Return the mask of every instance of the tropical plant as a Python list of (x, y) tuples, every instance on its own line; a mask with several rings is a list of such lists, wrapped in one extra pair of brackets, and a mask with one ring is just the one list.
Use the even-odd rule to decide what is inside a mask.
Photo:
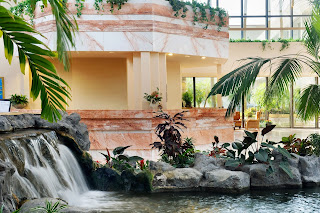
[[(68, 84), (58, 75), (55, 66), (48, 60), (56, 56), (63, 63), (66, 70), (69, 69), (69, 54), (67, 51), (75, 45), (73, 36), (77, 29), (76, 20), (70, 15), (65, 3), (63, 0), (42, 0), (42, 2), (46, 7), (49, 2), (56, 25), (57, 31), (57, 54), (51, 51), (48, 46), (34, 36), (36, 35), (44, 37), (38, 32), (28, 23), (18, 16), (12, 14), (8, 9), (3, 6), (0, 6), (0, 37), (3, 37), (5, 56), (9, 63), (11, 65), (14, 49), (16, 49), (19, 57), (21, 71), (24, 75), (26, 69), (30, 68), (32, 80), (30, 98), (37, 99), (40, 95), (42, 112), (41, 114), (42, 118), (52, 122), (61, 119), (61, 115), (58, 109), (65, 110), (65, 108), (62, 103), (68, 104), (63, 96), (64, 96), (70, 99), (70, 94), (67, 89), (69, 88)], [(31, 10), (33, 11), (36, 5), (36, 1), (31, 1)], [(8, 3), (10, 0), (1, 0), (0, 3)]]
[(273, 129), (276, 125), (271, 125), (265, 127), (261, 132), (262, 138), (260, 142), (257, 140), (258, 132), (250, 132), (245, 130), (245, 134), (243, 141), (235, 142), (231, 144), (226, 143), (221, 146), (227, 150), (226, 154), (227, 158), (225, 166), (233, 168), (249, 164), (260, 163), (268, 164), (267, 173), (269, 175), (275, 171), (274, 162), (275, 158), (274, 153), (279, 153), (283, 156), (279, 164), (279, 168), (283, 170), (288, 176), (293, 177), (292, 173), (289, 167), (288, 158), (292, 158), (291, 157), (290, 153), (279, 145), (277, 147), (275, 142), (269, 141), (267, 140), (263, 143), (263, 137)]
[(28, 104), (28, 100), (26, 96), (24, 95), (20, 95), (15, 94), (11, 95), (11, 96), (10, 100), (13, 105), (24, 104), (22, 105)]
[(107, 154), (101, 153), (106, 159), (106, 164), (109, 168), (113, 168), (121, 172), (128, 169), (131, 170), (132, 170), (135, 168), (131, 165), (134, 165), (139, 161), (145, 160), (144, 159), (138, 156), (128, 156), (123, 154), (125, 150), (132, 146), (124, 146), (126, 147), (119, 146), (121, 147), (116, 147), (113, 151), (113, 153), (114, 157), (111, 156), (109, 151), (108, 148), (106, 148), (107, 152)]
[(224, 147), (224, 145), (220, 146), (219, 145), (219, 140), (218, 136), (214, 136), (214, 138), (215, 142), (212, 142), (213, 148), (213, 149), (214, 150), (210, 151), (209, 156), (216, 157), (220, 157), (225, 156), (227, 150)]
[[(240, 66), (224, 76), (213, 87), (207, 98), (212, 95), (221, 94), (224, 96), (231, 96), (231, 100), (226, 113), (226, 116), (232, 116), (237, 106), (241, 104), (242, 97), (247, 96), (259, 73), (267, 69), (272, 71), (265, 93), (264, 100), (267, 106), (273, 98), (281, 97), (285, 92), (289, 90), (290, 85), (296, 81), (298, 77), (300, 77), (304, 67), (307, 67), (318, 75), (320, 75), (319, 50), (320, 50), (320, 10), (319, 1), (313, 1), (313, 9), (312, 16), (309, 20), (305, 22), (306, 32), (304, 36), (304, 42), (308, 55), (304, 54), (284, 55), (272, 58), (250, 57), (245, 59), (241, 59), (242, 64)], [(320, 114), (320, 85), (310, 85), (304, 89), (298, 100), (298, 115), (304, 120), (312, 119), (316, 115)]]
[(308, 136), (308, 138), (309, 138), (313, 148), (313, 153), (318, 156), (320, 156), (320, 135), (317, 133), (315, 133)]
[(157, 125), (155, 133), (160, 140), (160, 142), (155, 142), (151, 144), (152, 148), (156, 148), (162, 151), (161, 156), (163, 161), (171, 164), (176, 167), (185, 167), (192, 164), (194, 159), (194, 147), (192, 138), (186, 138), (182, 142), (182, 137), (180, 131), (182, 131), (182, 128), (187, 128), (183, 122), (185, 121), (184, 114), (187, 111), (183, 111), (176, 114), (172, 117), (164, 112), (158, 114), (155, 118), (163, 119), (165, 123), (161, 123)]
[(183, 92), (182, 99), (185, 103), (185, 107), (192, 107), (193, 96), (191, 92), (187, 91), (184, 93)]
[(50, 201), (46, 201), (46, 206), (42, 207), (43, 206), (39, 206), (33, 209), (33, 211), (41, 212), (46, 213), (60, 213), (63, 209), (67, 208), (67, 205), (63, 204), (60, 204), (60, 201), (58, 201), (54, 203)]
[(294, 153), (299, 155), (301, 156), (312, 155), (313, 153), (313, 149), (311, 141), (310, 142), (309, 138), (303, 139), (297, 138), (296, 139), (295, 134), (294, 134), (287, 137), (282, 137), (282, 141), (280, 143), (284, 144), (284, 148), (290, 153)]

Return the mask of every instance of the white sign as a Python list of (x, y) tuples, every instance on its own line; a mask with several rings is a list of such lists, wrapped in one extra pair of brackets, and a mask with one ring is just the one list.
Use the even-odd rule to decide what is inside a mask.
[(10, 112), (10, 107), (11, 105), (10, 100), (0, 100), (0, 113), (5, 112)]

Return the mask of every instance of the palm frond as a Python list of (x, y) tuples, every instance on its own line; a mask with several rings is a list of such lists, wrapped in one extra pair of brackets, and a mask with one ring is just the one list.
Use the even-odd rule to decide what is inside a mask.
[(19, 57), (21, 72), (24, 73), (26, 66), (30, 67), (32, 77), (31, 90), (30, 96), (35, 100), (40, 95), (42, 103), (42, 110), (41, 117), (51, 122), (59, 120), (61, 115), (58, 109), (65, 111), (63, 103), (67, 105), (66, 101), (62, 96), (70, 99), (70, 94), (68, 90), (69, 87), (67, 83), (58, 76), (55, 66), (46, 58), (51, 58), (56, 56), (44, 43), (37, 39), (33, 38), (30, 34), (32, 33), (42, 35), (35, 31), (32, 26), (19, 17), (11, 14), (7, 9), (0, 5), (0, 33), (3, 37), (6, 58), (10, 63), (12, 59), (14, 48), (17, 48)]
[(282, 56), (273, 59), (273, 63), (271, 64), (271, 68), (275, 68), (275, 70), (271, 77), (269, 82), (269, 86), (266, 91), (265, 96), (266, 105), (271, 100), (276, 97), (282, 96), (285, 92), (289, 90), (291, 83), (295, 82), (297, 78), (301, 75), (302, 70), (302, 66), (301, 61), (302, 59), (296, 56), (292, 57), (288, 56)]
[(250, 89), (253, 85), (259, 73), (262, 69), (264, 65), (270, 62), (270, 59), (266, 59), (258, 57), (253, 58), (247, 58), (242, 61), (249, 61), (249, 62), (237, 68), (231, 72), (222, 77), (213, 87), (208, 95), (207, 99), (213, 95), (220, 94), (223, 96), (227, 96), (232, 95), (232, 98), (227, 110), (226, 116), (231, 116), (234, 111), (235, 111), (236, 107), (240, 104), (242, 96), (246, 96)]
[(317, 31), (313, 24), (312, 19), (311, 17), (309, 20), (305, 22), (305, 26), (306, 30), (304, 36), (304, 45), (306, 46), (307, 50), (308, 53), (316, 59), (317, 62), (319, 59), (320, 40), (320, 31)]
[(310, 85), (303, 90), (301, 96), (298, 101), (298, 115), (304, 120), (309, 120), (314, 118), (314, 116), (319, 116), (320, 114), (320, 85), (318, 85), (312, 84), (314, 85)]
[[(70, 52), (71, 48), (75, 47), (75, 39), (74, 41), (75, 34), (78, 30), (78, 26), (76, 21), (74, 17), (73, 17), (68, 9), (64, 0), (48, 0), (51, 6), (53, 16), (55, 17), (56, 26), (57, 34), (57, 47), (58, 59), (63, 63), (65, 71), (70, 69)], [(47, 0), (42, 0), (45, 6), (47, 4)]]

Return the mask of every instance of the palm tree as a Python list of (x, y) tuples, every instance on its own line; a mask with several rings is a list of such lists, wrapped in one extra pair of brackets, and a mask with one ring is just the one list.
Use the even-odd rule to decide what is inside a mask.
[[(68, 14), (68, 10), (65, 4), (62, 0), (48, 0), (51, 7), (52, 13), (55, 18), (57, 33), (57, 53), (52, 52), (44, 43), (33, 36), (37, 34), (43, 36), (32, 27), (31, 25), (21, 18), (13, 14), (6, 8), (0, 5), (0, 38), (3, 37), (5, 52), (5, 56), (10, 65), (12, 60), (15, 47), (20, 58), (19, 59), (21, 71), (24, 74), (27, 65), (30, 67), (32, 79), (31, 91), (30, 95), (34, 100), (40, 96), (42, 109), (41, 116), (51, 122), (61, 119), (61, 115), (58, 109), (65, 111), (65, 108), (62, 103), (68, 104), (63, 97), (64, 96), (70, 99), (69, 87), (67, 83), (58, 75), (55, 67), (48, 59), (56, 57), (63, 63), (66, 70), (69, 70), (69, 55), (68, 51), (75, 45), (74, 40), (74, 34), (77, 30), (77, 26), (74, 18)], [(34, 9), (37, 0), (31, 0), (31, 5)], [(9, 4), (8, 0), (0, 0), (0, 3), (5, 4)], [(43, 4), (47, 7), (47, 0), (42, 0)]]
[[(264, 99), (266, 105), (274, 98), (282, 96), (285, 92), (289, 90), (290, 85), (296, 81), (300, 76), (303, 70), (303, 67), (307, 67), (318, 75), (320, 76), (319, 52), (320, 48), (320, 5), (317, 0), (313, 2), (313, 10), (311, 18), (305, 22), (306, 32), (304, 35), (304, 44), (307, 50), (305, 54), (285, 55), (271, 58), (251, 57), (240, 60), (241, 64), (240, 66), (224, 76), (215, 84), (207, 98), (208, 98), (212, 95), (220, 94), (223, 96), (230, 96), (231, 101), (226, 112), (226, 116), (231, 116), (234, 112), (237, 106), (241, 103), (242, 98), (249, 94), (251, 88), (254, 84), (259, 73), (267, 69), (272, 71), (269, 79), (268, 86), (265, 92)], [(320, 115), (320, 85), (312, 84), (305, 88), (304, 89), (298, 101), (298, 115), (304, 120), (308, 120), (316, 116)]]

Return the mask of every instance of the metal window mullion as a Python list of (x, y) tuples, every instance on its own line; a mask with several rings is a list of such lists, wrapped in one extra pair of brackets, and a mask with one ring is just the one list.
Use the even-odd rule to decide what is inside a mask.
[[(293, 7), (294, 7), (292, 3), (293, 0), (290, 1), (291, 6), (290, 13), (290, 24), (292, 29), (293, 27), (293, 16), (294, 18), (293, 13)], [(291, 38), (293, 38), (293, 30), (291, 30), (290, 33)]]
[[(267, 29), (269, 26), (268, 20), (269, 18), (269, 10), (268, 12), (269, 8), (269, 0), (265, 0), (266, 5), (264, 6), (266, 6), (265, 13), (265, 25)], [(266, 30), (265, 32), (265, 36), (268, 41), (269, 38), (269, 30)]]
[[(241, 0), (241, 15), (240, 13), (241, 17), (240, 15), (241, 21), (241, 28), (244, 28), (243, 11), (243, 2), (244, 4), (243, 0)], [(241, 39), (244, 39), (244, 33), (242, 29), (241, 32)]]
[(194, 100), (194, 106), (196, 109), (196, 79), (197, 78), (193, 77), (193, 94), (194, 98), (193, 96)]

